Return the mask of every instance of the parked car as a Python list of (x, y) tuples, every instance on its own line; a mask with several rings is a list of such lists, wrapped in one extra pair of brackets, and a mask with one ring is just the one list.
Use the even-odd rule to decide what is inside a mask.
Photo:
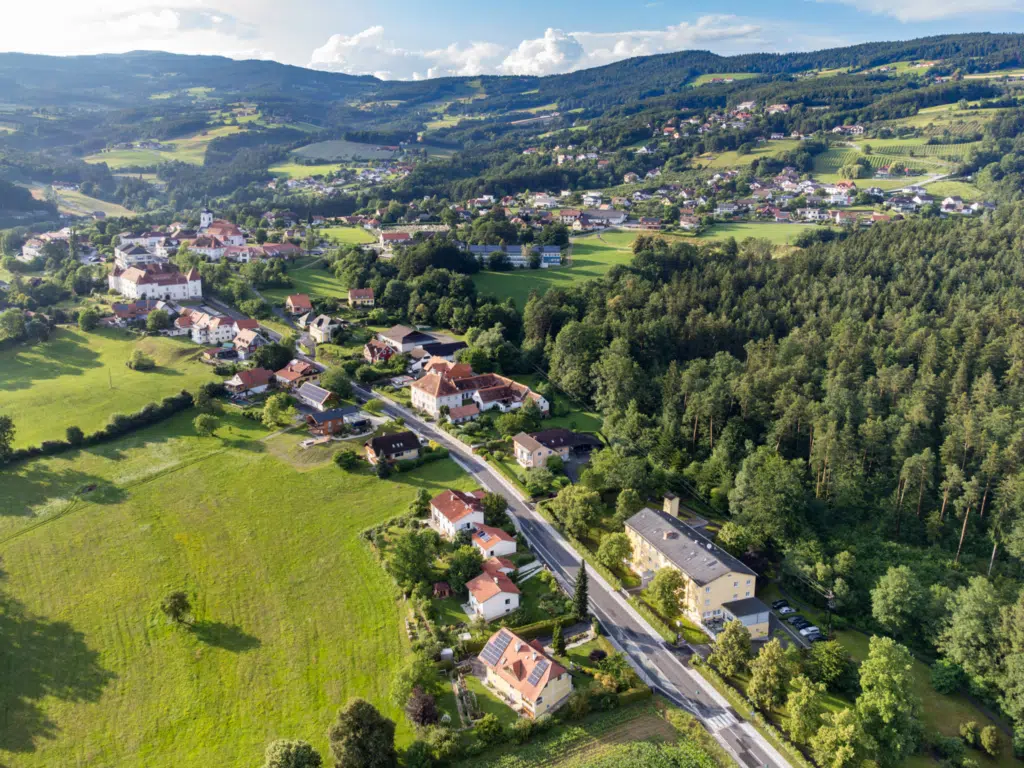
[(771, 605), (771, 607), (776, 610), (779, 610), (789, 605), (787, 600), (781, 599), (774, 601)]
[(825, 636), (821, 634), (817, 634), (809, 637), (808, 640), (812, 643), (823, 642), (827, 640)]
[(795, 609), (787, 605), (777, 610), (782, 615), (788, 615), (796, 613)]
[(807, 640), (811, 642), (815, 642), (817, 638), (821, 638), (824, 636), (819, 632), (811, 632), (804, 636)]
[(802, 616), (798, 615), (794, 615), (785, 620), (790, 624), (794, 626), (801, 622), (807, 621)]
[(812, 634), (820, 634), (820, 630), (815, 626), (812, 625), (807, 627), (800, 629), (800, 634), (805, 637), (806, 637)]

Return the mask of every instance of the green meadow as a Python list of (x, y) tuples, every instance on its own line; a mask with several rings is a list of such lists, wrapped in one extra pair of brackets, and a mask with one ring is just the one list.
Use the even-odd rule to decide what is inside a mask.
[[(25, 768), (60, 765), (168, 768), (201, 765), (244, 768), (260, 764), (266, 743), (276, 738), (303, 738), (328, 755), (326, 732), (339, 707), (353, 696), (367, 697), (397, 722), (400, 745), (412, 740), (411, 727), (388, 699), (392, 676), (409, 651), (403, 628), (406, 605), (358, 533), (405, 510), (419, 489), (471, 488), (471, 481), (448, 459), (381, 482), (366, 470), (347, 474), (328, 461), (317, 464), (287, 462), (297, 432), (270, 437), (257, 423), (226, 415), (215, 437), (196, 437), (188, 412), (116, 442), (5, 468), (0, 485), (0, 597), (6, 660), (0, 667), (0, 697), (5, 715), (0, 730), (0, 764)], [(175, 626), (158, 610), (161, 599), (174, 589), (188, 592), (193, 606), (191, 622)]]
[[(87, 333), (74, 329), (60, 328), (47, 343), (31, 346), (16, 346), (0, 351), (0, 412), (13, 417), (16, 425), (15, 447), (36, 445), (45, 440), (63, 439), (67, 427), (74, 425), (88, 433), (105, 426), (111, 414), (135, 412), (147, 404), (187, 389), (192, 392), (200, 385), (216, 378), (211, 367), (197, 360), (203, 349), (188, 340), (157, 337), (141, 338), (119, 330), (97, 330)], [(125, 364), (135, 349), (140, 349), (157, 361), (155, 370), (143, 372), (130, 370)]]

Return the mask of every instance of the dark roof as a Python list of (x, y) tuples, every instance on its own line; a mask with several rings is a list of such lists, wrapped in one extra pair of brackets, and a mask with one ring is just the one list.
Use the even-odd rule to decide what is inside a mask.
[(756, 597), (751, 597), (728, 602), (722, 604), (722, 608), (726, 610), (736, 618), (763, 613), (768, 613), (770, 610), (766, 604)]
[[(699, 585), (708, 584), (730, 572), (756, 576), (755, 572), (736, 558), (723, 550), (698, 531), (662, 510), (644, 508), (626, 521), (626, 526), (632, 529)], [(664, 538), (667, 532), (670, 538)]]
[(309, 382), (301, 384), (297, 392), (300, 397), (305, 398), (318, 403), (323, 403), (330, 399), (333, 395), (330, 391)]
[(559, 428), (555, 428), (529, 434), (532, 438), (542, 445), (548, 448), (573, 447), (589, 447), (594, 448), (603, 446), (601, 442), (595, 435), (587, 433), (579, 433)]
[(400, 344), (411, 343), (425, 344), (429, 343), (436, 342), (435, 337), (407, 326), (397, 325), (387, 330), (379, 333), (380, 336)]
[(379, 436), (371, 439), (366, 444), (378, 455), (382, 454), (387, 455), (400, 453), (415, 449), (419, 450), (420, 445), (416, 435), (410, 431), (405, 431), (397, 433)]
[(354, 406), (348, 406), (321, 412), (313, 412), (306, 415), (307, 421), (311, 420), (317, 424), (340, 419), (359, 412), (359, 408)]
[(424, 351), (432, 355), (442, 357), (447, 357), (458, 351), (468, 347), (467, 343), (463, 341), (457, 341), (448, 343), (435, 343), (423, 345)]

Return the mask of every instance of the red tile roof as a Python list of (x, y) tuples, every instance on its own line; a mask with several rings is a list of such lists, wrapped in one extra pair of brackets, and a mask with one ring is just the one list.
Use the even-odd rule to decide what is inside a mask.
[(480, 500), (485, 496), (485, 491), (478, 491), (471, 493), (453, 490), (448, 490), (431, 499), (431, 506), (451, 522), (454, 523), (474, 512), (482, 512), (483, 508)]

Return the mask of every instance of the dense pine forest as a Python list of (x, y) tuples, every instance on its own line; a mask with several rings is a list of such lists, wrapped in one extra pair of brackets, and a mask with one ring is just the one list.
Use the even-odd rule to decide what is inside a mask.
[[(1017, 617), (1024, 606), (1019, 580), (1024, 552), (1024, 420), (1024, 291), (1024, 208), (1016, 206), (979, 221), (909, 221), (812, 248), (781, 261), (756, 241), (697, 247), (641, 237), (633, 266), (617, 268), (604, 280), (534, 298), (525, 309), (525, 351), (545, 360), (553, 381), (572, 396), (597, 406), (605, 418), (605, 431), (621, 461), (601, 461), (623, 480), (589, 473), (585, 480), (601, 490), (623, 484), (692, 486), (730, 519), (719, 538), (739, 555), (781, 563), (788, 576), (833, 590), (841, 611), (864, 625), (879, 626), (928, 655), (939, 653), (964, 668), (975, 691), (997, 703), (1016, 719), (1024, 715), (1024, 693), (1017, 667), (1024, 659)], [(893, 566), (909, 566), (914, 589), (905, 598), (913, 620), (903, 624), (880, 612), (871, 592)]]

